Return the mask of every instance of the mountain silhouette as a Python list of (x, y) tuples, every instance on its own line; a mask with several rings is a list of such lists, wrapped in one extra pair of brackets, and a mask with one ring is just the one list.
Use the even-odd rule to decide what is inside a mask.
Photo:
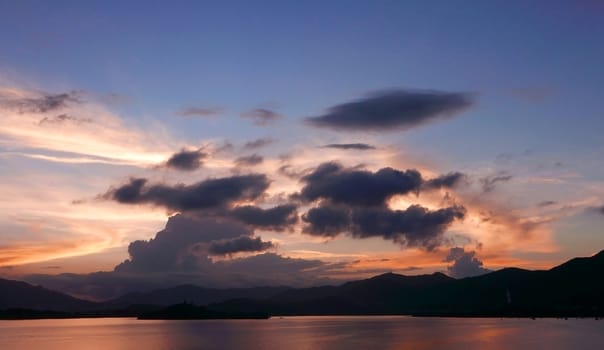
[[(140, 316), (158, 312), (157, 317), (168, 315), (172, 312), (208, 317), (208, 312), (218, 315), (368, 315), (396, 314), (430, 316), (484, 316), (539, 317), (604, 316), (604, 251), (587, 258), (575, 258), (551, 269), (534, 271), (515, 268), (507, 268), (476, 277), (455, 279), (440, 273), (428, 275), (409, 276), (387, 273), (367, 279), (344, 283), (338, 286), (325, 286), (305, 288), (271, 287), (216, 289), (185, 285), (145, 292), (127, 294), (119, 298), (99, 303), (82, 300), (38, 286), (34, 286), (24, 282), (0, 279), (0, 310), (22, 309), (77, 313), (100, 316)], [(27, 314), (27, 310), (16, 310), (19, 315)], [(171, 309), (165, 306), (185, 304)], [(206, 306), (204, 308), (190, 306), (194, 304)]]
[(15, 308), (32, 309), (54, 311), (78, 311), (95, 308), (96, 303), (78, 299), (62, 293), (50, 290), (40, 286), (34, 286), (25, 282), (4, 279), (0, 279), (0, 309)]

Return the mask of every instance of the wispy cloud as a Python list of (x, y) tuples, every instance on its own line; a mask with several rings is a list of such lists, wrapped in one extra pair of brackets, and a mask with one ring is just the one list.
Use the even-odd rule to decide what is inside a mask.
[(263, 108), (256, 108), (241, 114), (241, 118), (246, 118), (252, 120), (255, 125), (261, 126), (265, 126), (274, 123), (283, 118), (283, 116), (275, 111), (269, 109)]
[[(158, 136), (166, 133), (161, 132), (145, 131), (127, 123), (102, 105), (74, 97), (73, 93), (56, 94), (52, 95), (11, 87), (2, 87), (0, 91), (2, 98), (0, 105), (3, 120), (0, 124), (0, 144), (7, 148), (36, 149), (38, 155), (48, 152), (60, 152), (75, 153), (88, 159), (98, 158), (105, 162), (146, 166), (156, 164), (168, 158), (171, 141), (165, 137)], [(61, 162), (63, 157), (46, 154), (47, 160)], [(68, 157), (65, 161), (70, 162), (74, 157)]]

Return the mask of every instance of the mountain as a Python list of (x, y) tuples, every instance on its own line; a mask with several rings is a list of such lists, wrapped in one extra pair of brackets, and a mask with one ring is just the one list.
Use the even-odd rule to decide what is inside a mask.
[(77, 311), (94, 309), (99, 306), (95, 303), (75, 298), (65, 294), (50, 290), (40, 286), (34, 286), (25, 282), (4, 279), (0, 279), (0, 310), (10, 308), (18, 308), (42, 310), (55, 311)]
[(351, 282), (335, 287), (320, 287), (289, 290), (267, 299), (239, 299), (210, 305), (216, 310), (254, 312), (265, 311), (275, 315), (322, 315), (345, 314), (396, 314), (456, 316), (604, 316), (604, 281), (601, 277), (604, 272), (604, 251), (590, 258), (576, 258), (546, 271), (532, 271), (515, 268), (508, 268), (480, 276), (457, 280), (438, 273), (432, 275), (406, 276), (389, 273), (364, 280)]
[(142, 292), (130, 293), (118, 298), (105, 302), (106, 307), (124, 307), (135, 304), (141, 304), (167, 306), (185, 302), (193, 303), (199, 305), (205, 305), (237, 298), (243, 298), (262, 299), (271, 297), (289, 289), (288, 287), (263, 287), (245, 288), (219, 289), (205, 288), (193, 285), (181, 285), (175, 287), (155, 290), (147, 292)]
[[(348, 282), (338, 286), (326, 286), (306, 288), (268, 287), (229, 289), (213, 289), (189, 285), (138, 293), (131, 293), (104, 303), (95, 303), (74, 298), (64, 294), (22, 282), (0, 279), (0, 310), (14, 308), (69, 312), (92, 316), (138, 316), (161, 310), (166, 306), (186, 303), (200, 305), (205, 305), (206, 309), (188, 307), (182, 312), (203, 315), (207, 311), (219, 315), (251, 315), (267, 313), (271, 315), (352, 315), (397, 314), (432, 316), (538, 316), (562, 317), (577, 316), (604, 316), (604, 251), (589, 258), (576, 258), (549, 270), (532, 271), (515, 268), (507, 268), (480, 276), (456, 280), (441, 273), (416, 276), (407, 276), (389, 273), (362, 280)], [(168, 308), (161, 311), (169, 315), (175, 310)], [(16, 310), (18, 315), (35, 312)]]

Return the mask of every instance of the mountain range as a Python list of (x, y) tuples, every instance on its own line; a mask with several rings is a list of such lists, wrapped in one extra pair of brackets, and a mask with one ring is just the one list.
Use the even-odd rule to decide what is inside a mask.
[(68, 313), (72, 315), (137, 316), (141, 313), (184, 302), (205, 306), (210, 310), (227, 313), (267, 313), (271, 315), (370, 315), (397, 314), (429, 316), (539, 316), (565, 317), (578, 316), (604, 316), (604, 251), (587, 258), (576, 258), (551, 269), (534, 271), (515, 268), (507, 268), (480, 276), (461, 279), (455, 279), (440, 273), (428, 275), (410, 276), (388, 273), (362, 280), (348, 282), (338, 286), (326, 286), (305, 288), (265, 287), (230, 289), (215, 289), (189, 285), (182, 285), (171, 288), (127, 294), (119, 298), (102, 302), (93, 302), (79, 299), (52, 290), (18, 281), (0, 279), (0, 310), (26, 309)]

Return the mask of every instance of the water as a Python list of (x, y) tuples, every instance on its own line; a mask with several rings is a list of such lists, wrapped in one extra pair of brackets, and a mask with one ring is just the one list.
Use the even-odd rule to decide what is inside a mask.
[(89, 350), (140, 349), (144, 350), (175, 349), (270, 349), (274, 350), (321, 349), (510, 349), (604, 349), (604, 322), (591, 319), (571, 319), (567, 320), (547, 319), (494, 319), (383, 317), (277, 317), (265, 320), (144, 321), (124, 318), (48, 320), (0, 321), (0, 349), (7, 350)]

